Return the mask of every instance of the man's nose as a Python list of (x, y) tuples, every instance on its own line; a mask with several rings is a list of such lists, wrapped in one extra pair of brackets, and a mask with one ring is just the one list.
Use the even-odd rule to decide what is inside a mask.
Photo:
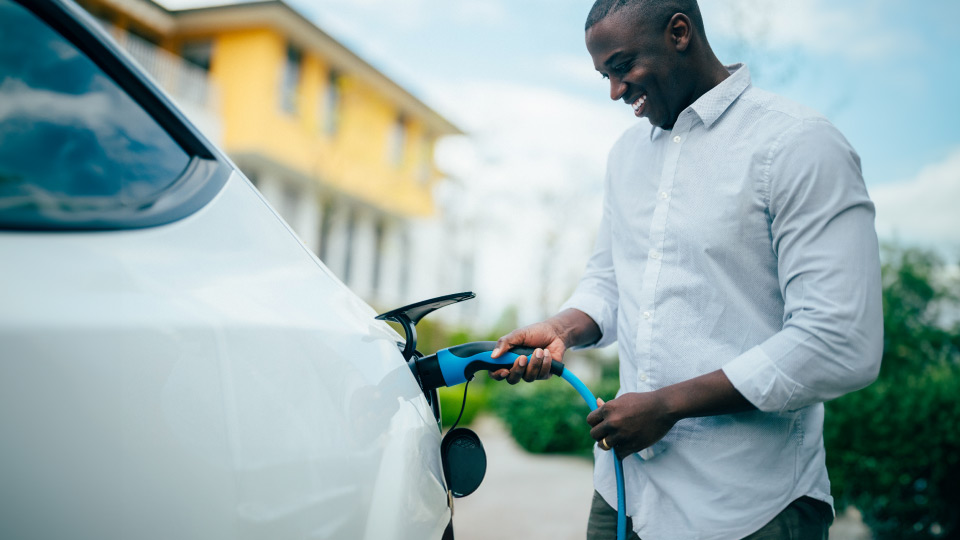
[(610, 98), (615, 101), (619, 100), (624, 94), (626, 92), (627, 86), (623, 81), (618, 78), (610, 77)]

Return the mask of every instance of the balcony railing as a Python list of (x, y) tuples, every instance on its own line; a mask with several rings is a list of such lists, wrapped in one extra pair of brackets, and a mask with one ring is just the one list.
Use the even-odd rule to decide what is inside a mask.
[(214, 142), (219, 142), (221, 137), (221, 125), (219, 88), (210, 78), (207, 71), (166, 50), (159, 47), (142, 38), (107, 23), (106, 28), (123, 48), (127, 50), (134, 59), (174, 100), (188, 117)]

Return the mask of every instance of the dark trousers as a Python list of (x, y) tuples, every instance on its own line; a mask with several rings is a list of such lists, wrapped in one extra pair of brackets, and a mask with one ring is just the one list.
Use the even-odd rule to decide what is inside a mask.
[[(826, 540), (828, 536), (828, 529), (833, 520), (833, 512), (827, 503), (805, 496), (794, 501), (784, 510), (758, 531), (748, 536), (743, 540)], [(617, 510), (606, 503), (595, 490), (587, 530), (587, 540), (612, 540), (616, 539)], [(640, 540), (637, 534), (632, 531), (632, 522), (628, 516), (627, 520), (628, 540)]]

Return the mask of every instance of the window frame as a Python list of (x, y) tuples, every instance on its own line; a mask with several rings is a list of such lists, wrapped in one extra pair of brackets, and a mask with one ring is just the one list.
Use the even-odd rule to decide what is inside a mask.
[(342, 92), (341, 91), (342, 75), (338, 70), (331, 68), (327, 74), (326, 86), (324, 90), (323, 125), (323, 132), (327, 137), (333, 137), (338, 135), (341, 127)]
[(220, 192), (233, 170), (228, 158), (202, 135), (150, 77), (138, 67), (131, 58), (83, 8), (69, 0), (11, 0), (36, 16), (73, 45), (96, 65), (123, 91), (133, 100), (186, 152), (190, 159), (186, 168), (172, 184), (154, 196), (140, 210), (108, 211), (98, 212), (90, 217), (67, 220), (51, 218), (28, 222), (22, 222), (0, 215), (0, 230), (70, 230), (85, 231), (134, 229), (152, 227), (171, 223), (189, 216), (207, 204)]
[(285, 52), (283, 66), (281, 70), (280, 91), (280, 110), (285, 114), (292, 116), (296, 116), (300, 113), (299, 100), (300, 86), (302, 82), (303, 58), (303, 51), (298, 47), (292, 43), (288, 43)]

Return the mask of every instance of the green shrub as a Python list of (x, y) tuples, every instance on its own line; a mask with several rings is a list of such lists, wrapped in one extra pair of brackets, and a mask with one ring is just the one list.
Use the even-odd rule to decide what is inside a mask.
[[(513, 437), (522, 448), (533, 453), (556, 453), (589, 454), (593, 441), (589, 435), (590, 428), (586, 421), (589, 408), (580, 396), (569, 384), (557, 377), (544, 381), (538, 381), (530, 384), (522, 382), (512, 386), (505, 383), (492, 384), (490, 408), (502, 419)], [(614, 398), (618, 385), (616, 379), (605, 379), (601, 383), (592, 385), (591, 392), (605, 400)]]
[[(462, 417), (458, 425), (460, 427), (469, 426), (478, 414), (487, 408), (487, 386), (481, 376), (477, 376), (469, 385)], [(461, 406), (464, 402), (464, 384), (451, 388), (439, 388), (438, 393), (440, 398), (442, 426), (444, 430), (451, 428), (460, 414)]]
[(944, 264), (933, 254), (915, 250), (891, 250), (883, 268), (885, 340), (881, 371), (878, 380), (866, 389), (847, 395), (827, 404), (824, 434), (833, 493), (839, 506), (854, 505), (862, 512), (865, 521), (878, 540), (894, 539), (960, 538), (960, 365), (960, 327), (946, 328), (940, 323), (944, 309), (960, 313), (955, 287), (937, 282), (944, 273)]

